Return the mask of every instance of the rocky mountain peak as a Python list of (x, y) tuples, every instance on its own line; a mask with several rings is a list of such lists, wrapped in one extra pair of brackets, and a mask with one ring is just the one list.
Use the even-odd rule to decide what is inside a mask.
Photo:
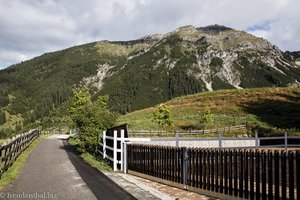
[(157, 34), (147, 35), (140, 38), (141, 39), (152, 41), (157, 41), (162, 39), (163, 38), (163, 34), (155, 33)]
[(190, 25), (185, 25), (187, 26), (183, 26), (176, 29), (175, 32), (179, 32), (184, 31), (193, 32), (197, 30), (194, 26)]

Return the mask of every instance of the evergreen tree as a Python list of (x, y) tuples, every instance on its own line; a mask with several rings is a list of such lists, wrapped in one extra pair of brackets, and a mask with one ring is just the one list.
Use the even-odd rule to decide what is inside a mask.
[(6, 122), (6, 118), (5, 113), (1, 108), (0, 111), (0, 125), (4, 124)]

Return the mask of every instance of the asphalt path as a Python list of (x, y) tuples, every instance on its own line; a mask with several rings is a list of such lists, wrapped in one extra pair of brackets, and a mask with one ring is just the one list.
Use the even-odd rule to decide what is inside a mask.
[(136, 199), (131, 195), (112, 181), (97, 169), (91, 167), (82, 160), (77, 154), (74, 148), (67, 143), (66, 136), (60, 135), (53, 135), (41, 141), (29, 156), (16, 180), (10, 185), (2, 191), (0, 199), (66, 199), (79, 200), (100, 199), (117, 200)]

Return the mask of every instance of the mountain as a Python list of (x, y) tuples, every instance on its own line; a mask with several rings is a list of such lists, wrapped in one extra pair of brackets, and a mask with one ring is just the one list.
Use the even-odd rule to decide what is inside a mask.
[(111, 98), (109, 103), (113, 110), (124, 113), (154, 105), (179, 96), (212, 90), (278, 86), (285, 86), (291, 84), (298, 84), (300, 80), (300, 52), (283, 52), (265, 39), (256, 37), (245, 32), (218, 25), (213, 25), (205, 27), (197, 28), (190, 26), (181, 27), (170, 33), (150, 35), (131, 41), (101, 41), (73, 47), (60, 51), (45, 54), (30, 60), (9, 67), (0, 71), (0, 123), (16, 127), (31, 123), (46, 116), (69, 99), (73, 87), (86, 87), (94, 97), (107, 94)]
[[(222, 26), (212, 26), (201, 28), (195, 28), (190, 26), (180, 28), (173, 32), (163, 35), (147, 36), (137, 41), (111, 43), (111, 45), (127, 45), (130, 49), (140, 46), (141, 44), (146, 45), (140, 50), (128, 51), (127, 61), (120, 69), (116, 75), (112, 72), (100, 71), (100, 77), (105, 77), (105, 85), (101, 86), (100, 94), (108, 93), (116, 110), (127, 112), (140, 108), (147, 107), (178, 96), (209, 90), (242, 88), (276, 86), (283, 86), (299, 80), (300, 74), (299, 72), (300, 68), (295, 64), (294, 57), (285, 58), (282, 52), (275, 46), (265, 40), (246, 33), (242, 31), (238, 31)], [(106, 66), (107, 71), (111, 68), (115, 69), (115, 66)]]

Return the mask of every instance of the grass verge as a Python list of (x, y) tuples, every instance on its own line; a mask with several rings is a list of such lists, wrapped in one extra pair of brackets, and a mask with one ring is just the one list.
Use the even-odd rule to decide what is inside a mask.
[(11, 167), (3, 174), (0, 180), (0, 190), (5, 186), (6, 186), (13, 182), (18, 175), (20, 171), (28, 157), (30, 153), (37, 145), (37, 144), (45, 138), (47, 137), (47, 135), (43, 135), (32, 142), (30, 146), (23, 151), (18, 157)]
[(111, 166), (108, 162), (108, 161), (101, 158), (85, 152), (83, 154), (79, 149), (79, 142), (76, 138), (72, 137), (71, 136), (68, 140), (69, 144), (75, 147), (80, 154), (80, 157), (82, 157), (84, 161), (93, 167), (94, 167), (101, 171), (112, 171), (112, 167)]

